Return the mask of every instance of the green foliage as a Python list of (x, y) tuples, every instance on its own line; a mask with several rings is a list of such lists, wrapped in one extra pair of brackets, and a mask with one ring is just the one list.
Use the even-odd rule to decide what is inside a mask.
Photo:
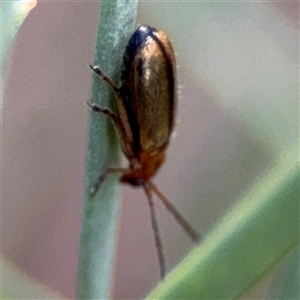
[[(284, 157), (254, 188), (250, 190), (244, 198), (236, 204), (204, 240), (201, 244), (192, 251), (167, 277), (165, 281), (160, 284), (148, 295), (147, 299), (235, 299), (240, 297), (254, 285), (275, 265), (293, 249), (299, 244), (299, 167), (295, 155), (290, 155), (289, 160)], [(288, 292), (293, 284), (298, 288), (298, 282), (290, 282)], [(284, 300), (286, 295), (281, 294)]]
[(33, 1), (32, 2), (18, 1), (1, 1), (1, 48), (0, 46), (1, 54), (1, 73), (2, 71), (2, 67), (4, 64), (6, 54), (10, 48), (13, 41), (15, 37), (23, 23), (23, 22), (35, 5)]
[[(86, 159), (86, 176), (84, 202), (79, 263), (78, 288), (78, 299), (108, 299), (110, 290), (118, 218), (119, 206), (119, 184), (116, 177), (112, 175), (108, 177), (97, 194), (93, 197), (89, 196), (91, 191), (106, 166), (120, 166), (118, 142), (115, 131), (110, 120), (103, 116), (91, 111), (88, 124), (88, 139)], [(99, 20), (94, 64), (98, 66), (116, 82), (118, 82), (123, 57), (124, 49), (129, 37), (134, 30), (137, 3), (132, 1), (102, 1)], [(96, 76), (94, 76), (91, 92), (91, 101), (97, 103), (102, 107), (111, 106), (115, 101), (114, 96), (105, 83)]]

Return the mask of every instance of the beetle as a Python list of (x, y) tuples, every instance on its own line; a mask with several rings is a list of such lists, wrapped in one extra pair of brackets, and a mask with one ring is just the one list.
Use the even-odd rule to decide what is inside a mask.
[(196, 242), (200, 238), (196, 232), (181, 215), (177, 209), (173, 206), (158, 188), (151, 179), (157, 172), (165, 160), (166, 152), (175, 123), (175, 119), (177, 103), (176, 86), (176, 68), (174, 51), (166, 34), (162, 31), (147, 25), (141, 25), (135, 31), (130, 38), (124, 54), (121, 76), (121, 88), (117, 87), (108, 76), (103, 73), (98, 66), (89, 65), (93, 72), (108, 84), (113, 90), (117, 99), (117, 114), (106, 108), (102, 108), (95, 103), (87, 102), (88, 106), (94, 111), (104, 114), (111, 119), (121, 139), (122, 150), (130, 165), (126, 168), (107, 168), (101, 175), (91, 192), (91, 196), (95, 195), (108, 174), (113, 173), (121, 173), (120, 181), (131, 186), (143, 188), (148, 201), (160, 268), (160, 275), (162, 279), (166, 276), (166, 265), (152, 196), (152, 192), (159, 198), (192, 240)]

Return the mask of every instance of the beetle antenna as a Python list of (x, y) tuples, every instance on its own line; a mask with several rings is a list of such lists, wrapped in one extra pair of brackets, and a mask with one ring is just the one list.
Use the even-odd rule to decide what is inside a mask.
[(175, 218), (178, 223), (179, 223), (186, 233), (191, 239), (192, 241), (196, 242), (200, 240), (200, 237), (196, 232), (188, 223), (179, 212), (167, 199), (158, 188), (156, 185), (149, 181), (148, 182), (149, 186), (151, 190), (155, 193), (169, 211)]
[(158, 224), (155, 210), (154, 203), (152, 199), (151, 187), (146, 183), (145, 183), (143, 187), (146, 195), (147, 196), (148, 204), (150, 211), (151, 221), (152, 227), (154, 234), (156, 248), (159, 262), (160, 270), (160, 276), (162, 280), (164, 279), (166, 272), (166, 265), (161, 238), (160, 235), (159, 228)]

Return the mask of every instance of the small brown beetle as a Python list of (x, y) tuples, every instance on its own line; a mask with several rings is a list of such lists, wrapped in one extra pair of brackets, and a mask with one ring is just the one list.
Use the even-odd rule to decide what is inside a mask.
[(197, 241), (200, 237), (191, 227), (175, 208), (152, 182), (151, 178), (155, 175), (165, 159), (166, 151), (175, 122), (175, 115), (177, 103), (176, 94), (176, 73), (175, 58), (172, 46), (165, 33), (147, 25), (143, 25), (138, 27), (129, 40), (124, 56), (121, 79), (123, 85), (119, 88), (96, 66), (89, 65), (91, 69), (113, 89), (116, 95), (118, 112), (115, 113), (106, 108), (101, 108), (96, 104), (87, 102), (92, 110), (107, 115), (112, 121), (121, 139), (123, 152), (129, 162), (129, 166), (125, 168), (107, 168), (99, 178), (92, 192), (92, 197), (98, 191), (106, 176), (110, 173), (122, 173), (120, 181), (136, 187), (142, 187), (146, 194), (150, 210), (152, 224), (160, 267), (160, 273), (162, 280), (166, 272), (165, 260), (157, 221), (152, 198), (152, 192), (158, 196), (187, 234), (193, 241)]

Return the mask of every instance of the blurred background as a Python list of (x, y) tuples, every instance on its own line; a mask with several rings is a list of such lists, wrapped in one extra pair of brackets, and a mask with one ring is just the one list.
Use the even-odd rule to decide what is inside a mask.
[[(299, 30), (299, 2), (252, 3), (240, 2), (205, 3), (197, 2), (140, 2), (137, 23), (149, 24), (166, 32), (172, 41), (177, 57), (180, 92), (177, 124), (174, 137), (168, 150), (167, 161), (154, 181), (197, 231), (205, 235), (230, 207), (268, 171), (280, 154), (287, 152), (298, 142), (299, 126)], [(82, 1), (50, 2), (41, 0), (25, 21), (15, 41), (6, 63), (2, 110), (2, 253), (27, 273), (52, 289), (71, 299), (75, 298), (78, 253), (83, 189), (86, 130), (88, 109), (85, 103), (89, 97), (92, 73), (87, 67), (93, 58), (99, 3)], [(159, 270), (146, 198), (142, 191), (125, 186), (121, 189), (122, 199), (114, 286), (112, 292), (112, 299), (141, 299), (159, 282)], [(183, 258), (193, 246), (173, 218), (160, 203), (156, 201), (161, 232), (169, 271)], [(271, 277), (269, 276), (243, 299), (263, 299)]]

